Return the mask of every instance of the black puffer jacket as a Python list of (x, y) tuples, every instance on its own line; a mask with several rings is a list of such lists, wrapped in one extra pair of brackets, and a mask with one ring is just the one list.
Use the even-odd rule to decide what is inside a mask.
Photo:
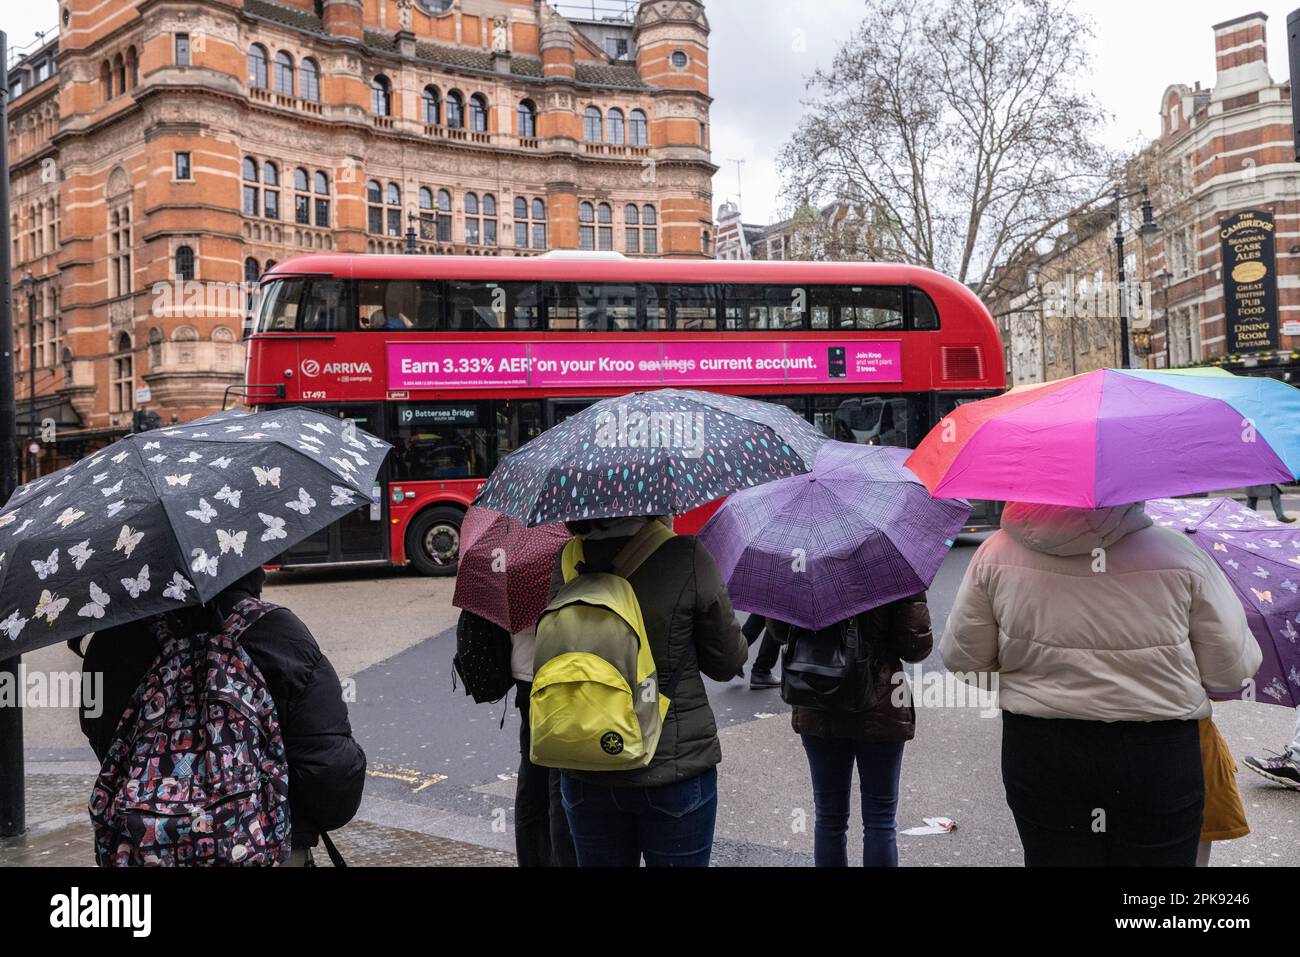
[[(721, 681), (733, 679), (747, 659), (748, 647), (737, 623), (727, 591), (711, 554), (692, 536), (676, 536), (662, 545), (628, 578), (640, 606), (656, 668), (665, 695), (674, 674), (681, 670), (654, 758), (647, 767), (631, 771), (609, 772), (574, 772), (576, 777), (612, 786), (656, 786), (685, 780), (708, 771), (721, 761), (721, 747), (702, 675)], [(636, 530), (633, 526), (627, 536), (606, 538), (583, 536), (583, 554), (587, 567), (606, 569)], [(563, 585), (562, 563), (557, 559), (550, 590), (552, 598)]]
[[(277, 709), (289, 770), (293, 847), (315, 847), (320, 830), (332, 831), (350, 822), (359, 807), (365, 782), (366, 756), (353, 739), (339, 678), (305, 624), (288, 608), (277, 609), (255, 622), (239, 640), (263, 676)], [(81, 727), (98, 759), (103, 762), (128, 703), (160, 651), (157, 642), (142, 621), (95, 634), (85, 652), (84, 671), (102, 673), (104, 706), (98, 718), (81, 712)], [(224, 591), (214, 601), (216, 612), (224, 617), (244, 598), (259, 597), (265, 576), (259, 569)]]

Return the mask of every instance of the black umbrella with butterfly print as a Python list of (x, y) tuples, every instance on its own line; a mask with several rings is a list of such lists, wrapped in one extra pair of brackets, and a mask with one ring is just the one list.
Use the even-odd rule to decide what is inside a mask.
[(345, 421), (298, 407), (260, 413), (222, 412), (184, 425), (132, 435), (64, 469), (19, 488), (0, 512), (0, 658), (212, 599), (226, 586), (370, 500), (370, 490), (390, 445)]

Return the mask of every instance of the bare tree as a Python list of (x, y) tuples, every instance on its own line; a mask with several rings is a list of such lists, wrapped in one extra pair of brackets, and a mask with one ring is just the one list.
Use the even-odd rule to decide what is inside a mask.
[(982, 294), (990, 290), (1000, 264), (1027, 256), (1073, 212), (1102, 197), (1113, 182), (1116, 163), (1097, 135), (1106, 116), (1094, 96), (1082, 88), (1089, 66), (1090, 24), (1073, 13), (1065, 0), (867, 0), (867, 15), (831, 62), (811, 76), (804, 120), (782, 150), (780, 162), (790, 200), (800, 206), (834, 197), (870, 210), (877, 254), (945, 271)]

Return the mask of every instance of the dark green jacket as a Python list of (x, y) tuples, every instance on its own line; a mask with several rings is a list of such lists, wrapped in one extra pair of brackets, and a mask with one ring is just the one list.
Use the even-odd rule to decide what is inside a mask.
[[(628, 578), (641, 608), (661, 687), (666, 695), (678, 669), (680, 674), (655, 755), (649, 766), (629, 772), (573, 772), (578, 778), (612, 786), (655, 786), (685, 780), (705, 772), (721, 761), (721, 749), (702, 674), (720, 682), (735, 678), (747, 659), (748, 648), (735, 617), (725, 585), (710, 553), (692, 536), (677, 536), (660, 547)], [(590, 567), (604, 571), (629, 538), (583, 539), (584, 559)], [(550, 593), (553, 598), (564, 582), (559, 562), (552, 573)]]

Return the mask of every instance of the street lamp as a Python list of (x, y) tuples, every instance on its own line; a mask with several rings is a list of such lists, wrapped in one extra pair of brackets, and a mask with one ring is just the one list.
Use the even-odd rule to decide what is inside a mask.
[(1114, 214), (1116, 229), (1114, 239), (1117, 255), (1117, 275), (1119, 287), (1119, 295), (1121, 350), (1121, 360), (1122, 368), (1127, 369), (1131, 367), (1131, 360), (1128, 305), (1128, 291), (1126, 283), (1124, 244), (1124, 226), (1122, 206), (1123, 201), (1139, 195), (1143, 197), (1139, 207), (1141, 212), (1141, 222), (1137, 229), (1139, 237), (1146, 238), (1157, 233), (1159, 228), (1154, 221), (1152, 204), (1147, 196), (1147, 189), (1144, 185), (1140, 189), (1124, 194), (1117, 187), (1114, 198), (1115, 207)]
[(408, 226), (405, 236), (406, 245), (405, 250), (405, 254), (410, 255), (418, 255), (416, 223), (418, 218), (415, 212), (408, 212)]
[[(27, 329), (29, 350), (28, 382), (29, 386), (29, 413), (32, 436), (31, 446), (38, 450), (37, 437), (36, 389), (35, 382), (36, 370), (35, 317), (35, 278), (30, 270), (25, 272), (18, 284), (18, 288), (26, 294), (28, 309)], [(28, 476), (29, 480), (34, 477), (36, 457), (33, 453), (31, 472)]]

